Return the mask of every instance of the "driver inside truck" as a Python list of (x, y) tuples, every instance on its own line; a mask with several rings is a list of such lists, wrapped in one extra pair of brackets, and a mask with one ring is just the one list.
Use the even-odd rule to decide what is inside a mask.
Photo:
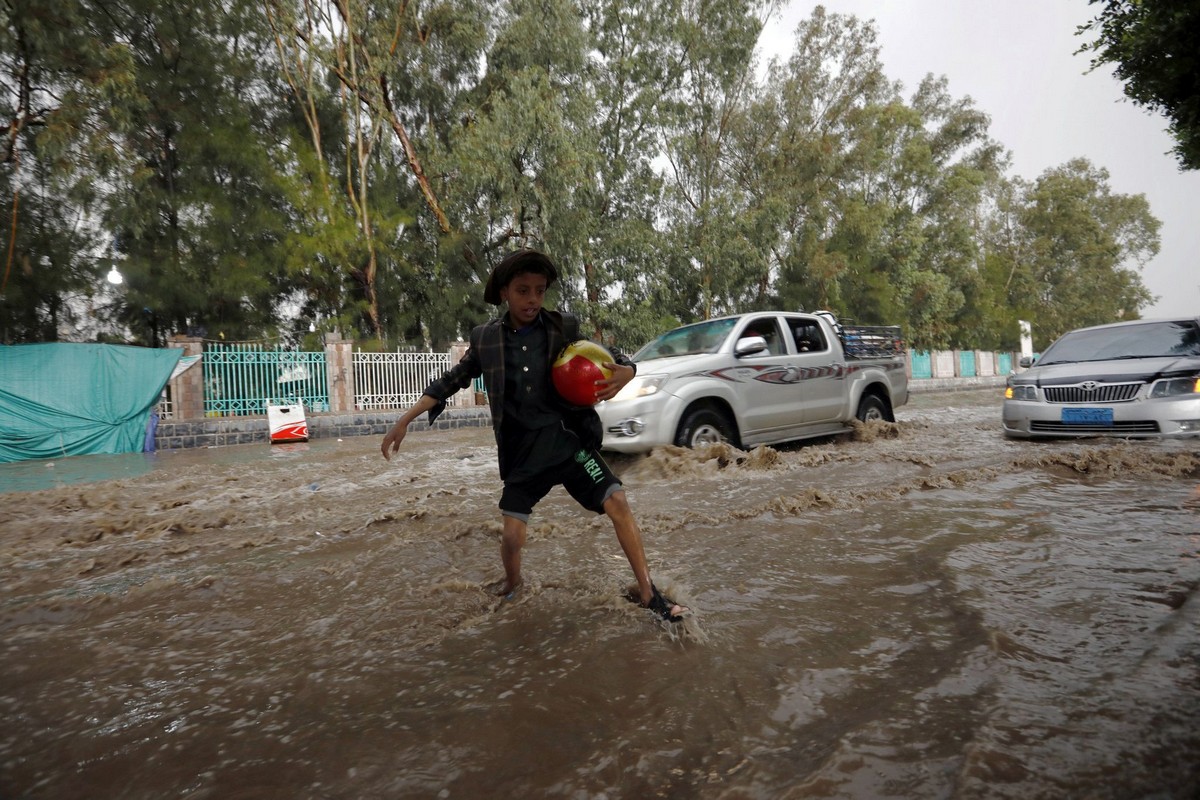
[(768, 353), (774, 355), (782, 355), (783, 350), (775, 321), (768, 319), (754, 321), (742, 332), (741, 338), (756, 336), (762, 337), (766, 341)]
[(809, 324), (801, 324), (792, 329), (793, 335), (798, 352), (813, 352), (823, 350), (824, 346), (823, 338), (819, 329), (815, 325)]

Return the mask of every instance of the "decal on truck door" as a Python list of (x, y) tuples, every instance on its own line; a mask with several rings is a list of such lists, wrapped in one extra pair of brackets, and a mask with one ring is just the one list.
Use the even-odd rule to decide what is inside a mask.
[(735, 383), (751, 381), (782, 385), (796, 384), (804, 380), (827, 378), (841, 379), (868, 368), (892, 370), (903, 366), (898, 363), (884, 364), (856, 365), (835, 364), (818, 367), (802, 367), (780, 364), (742, 365), (695, 373), (692, 377), (709, 377)]

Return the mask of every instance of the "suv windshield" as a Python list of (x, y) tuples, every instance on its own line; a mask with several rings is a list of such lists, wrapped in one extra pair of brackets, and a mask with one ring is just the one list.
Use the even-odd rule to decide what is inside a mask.
[(713, 353), (718, 350), (736, 323), (736, 318), (705, 321), (671, 330), (659, 336), (644, 346), (634, 354), (632, 360), (636, 362), (675, 356)]
[(1139, 358), (1200, 356), (1200, 328), (1192, 321), (1170, 321), (1092, 330), (1070, 331), (1049, 347), (1037, 363), (1041, 365), (1076, 362)]

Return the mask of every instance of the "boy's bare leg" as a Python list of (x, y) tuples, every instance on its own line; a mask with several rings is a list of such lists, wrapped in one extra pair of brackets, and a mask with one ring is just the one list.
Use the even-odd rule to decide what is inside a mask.
[(501, 556), (505, 571), (505, 582), (497, 594), (503, 596), (507, 595), (520, 586), (521, 552), (526, 540), (527, 523), (514, 517), (503, 515), (503, 523), (501, 549)]
[[(640, 531), (623, 490), (617, 490), (605, 502), (603, 508), (613, 523), (618, 540), (632, 568), (637, 581), (642, 606), (648, 605), (653, 595), (653, 591)], [(687, 609), (674, 603), (671, 609), (672, 616), (684, 613)]]

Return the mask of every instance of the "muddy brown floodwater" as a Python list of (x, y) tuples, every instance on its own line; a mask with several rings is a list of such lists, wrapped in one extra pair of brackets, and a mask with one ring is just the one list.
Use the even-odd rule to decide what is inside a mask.
[(1200, 786), (1200, 443), (1191, 442), (1010, 442), (1001, 437), (995, 391), (916, 395), (895, 425), (877, 424), (846, 438), (748, 452), (663, 450), (644, 457), (614, 457), (641, 523), (656, 583), (695, 611), (684, 625), (671, 627), (622, 599), (632, 577), (607, 522), (579, 510), (560, 488), (536, 511), (525, 553), (526, 588), (503, 605), (483, 590), (500, 576), (495, 455), (488, 430), (412, 433), (391, 464), (379, 458), (379, 437), (27, 463), (0, 467), (0, 647), (0, 796), (7, 798), (633, 798), (1196, 798)]

